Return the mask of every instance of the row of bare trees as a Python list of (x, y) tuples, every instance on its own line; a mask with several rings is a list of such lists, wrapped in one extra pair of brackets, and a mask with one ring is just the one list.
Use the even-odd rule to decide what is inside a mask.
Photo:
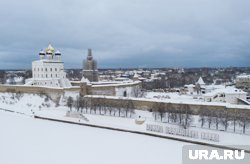
[(250, 123), (250, 116), (249, 111), (240, 111), (236, 109), (234, 110), (230, 110), (226, 108), (222, 109), (216, 109), (214, 110), (203, 108), (199, 110), (199, 122), (201, 123), (201, 127), (203, 127), (206, 125), (207, 125), (209, 129), (213, 126), (215, 126), (216, 130), (219, 130), (219, 126), (221, 125), (223, 126), (225, 131), (227, 131), (229, 126), (233, 126), (233, 131), (236, 132), (237, 127), (241, 127), (242, 129), (243, 134), (245, 134), (246, 130)]
[(152, 107), (152, 111), (154, 116), (154, 119), (157, 120), (157, 117), (160, 117), (160, 121), (162, 122), (164, 121), (168, 123), (175, 123), (185, 128), (185, 129), (189, 127), (191, 124), (193, 120), (192, 116), (192, 112), (189, 105), (183, 104), (179, 105), (175, 105), (175, 106), (170, 103), (156, 103), (158, 102), (154, 103)]
[(78, 112), (84, 113), (95, 114), (106, 115), (124, 117), (132, 117), (135, 113), (135, 109), (133, 101), (129, 99), (119, 99), (115, 101), (110, 100), (103, 98), (89, 98), (91, 97), (85, 98), (86, 97), (77, 96), (76, 100), (72, 100), (74, 99), (72, 97), (68, 97), (67, 101), (67, 105), (69, 108), (71, 112), (73, 108)]

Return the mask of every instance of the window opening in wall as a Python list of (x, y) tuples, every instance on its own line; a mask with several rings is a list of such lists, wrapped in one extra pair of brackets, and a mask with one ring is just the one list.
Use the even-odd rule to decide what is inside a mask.
[(123, 93), (123, 97), (127, 97), (127, 92), (125, 90)]

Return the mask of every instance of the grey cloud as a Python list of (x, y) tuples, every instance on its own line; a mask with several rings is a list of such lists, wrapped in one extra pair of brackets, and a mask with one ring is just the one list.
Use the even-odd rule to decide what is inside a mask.
[(61, 51), (67, 68), (81, 67), (81, 61), (85, 58), (87, 48), (92, 48), (94, 53), (94, 57), (98, 59), (99, 67), (136, 67), (140, 66), (159, 67), (226, 66), (250, 66), (250, 52), (249, 48), (250, 44), (250, 2), (243, 0), (171, 0), (78, 0), (71, 1), (69, 0), (35, 0), (37, 1), (25, 0), (21, 1), (15, 0), (1, 0), (0, 5), (0, 68), (31, 68), (31, 62), (39, 57), (36, 54), (50, 42)]

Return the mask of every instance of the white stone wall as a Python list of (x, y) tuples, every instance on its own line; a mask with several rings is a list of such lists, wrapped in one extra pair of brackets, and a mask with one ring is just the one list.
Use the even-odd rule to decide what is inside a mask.
[(139, 85), (133, 85), (135, 86), (131, 86), (117, 87), (115, 88), (116, 96), (123, 97), (124, 97), (124, 93), (126, 92), (126, 97), (134, 97), (135, 95), (134, 94), (136, 93), (134, 93), (138, 86)]

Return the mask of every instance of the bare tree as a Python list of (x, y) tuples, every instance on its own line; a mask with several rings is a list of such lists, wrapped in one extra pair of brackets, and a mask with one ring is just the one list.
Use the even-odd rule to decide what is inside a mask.
[(80, 106), (80, 98), (81, 97), (77, 96), (75, 101), (74, 101), (73, 105), (76, 109), (78, 113), (79, 112)]
[(87, 103), (84, 97), (82, 96), (80, 96), (79, 99), (79, 106), (81, 110), (81, 114), (83, 110), (83, 108), (87, 108)]
[(157, 104), (158, 112), (162, 123), (163, 118), (164, 118), (166, 113), (164, 112), (166, 112), (165, 109), (165, 104), (163, 103), (158, 103), (158, 106)]
[(132, 90), (132, 95), (135, 97), (145, 97), (145, 92), (141, 89), (143, 88), (136, 86), (138, 87), (133, 87)]
[(134, 109), (134, 104), (132, 100), (128, 99), (130, 100), (123, 101), (126, 102), (124, 104), (125, 116), (128, 117), (128, 113), (129, 111), (131, 115), (131, 111), (132, 113)]
[(184, 106), (183, 105), (179, 105), (177, 109), (177, 116), (179, 123), (179, 125), (182, 125), (183, 117), (184, 111), (185, 113)]
[(67, 105), (70, 109), (70, 111), (72, 111), (73, 103), (74, 102), (72, 97), (70, 95), (67, 100)]
[(199, 111), (199, 122), (201, 122), (201, 127), (202, 129), (204, 125), (206, 120), (206, 115), (207, 111), (203, 106)]
[(220, 122), (221, 122), (222, 116), (223, 114), (221, 110), (214, 110), (213, 113), (213, 118), (212, 119), (216, 126), (216, 130), (218, 130)]
[(236, 132), (236, 125), (239, 120), (239, 111), (238, 113), (236, 109), (234, 109), (234, 110), (229, 112), (229, 116), (231, 121), (232, 121), (234, 132)]
[(226, 132), (229, 124), (229, 120), (230, 116), (229, 118), (229, 113), (226, 107), (222, 112), (222, 118), (221, 121), (223, 126), (224, 124), (225, 130)]
[(167, 122), (169, 123), (171, 117), (171, 113), (172, 113), (174, 109), (173, 110), (173, 105), (171, 103), (167, 103), (166, 105), (165, 103), (165, 110), (167, 113)]
[[(171, 109), (170, 110), (170, 116), (171, 122), (172, 122), (176, 123), (177, 121), (177, 114), (178, 112), (176, 108), (175, 109), (173, 108)], [(178, 107), (177, 106), (177, 108), (178, 108)]]
[(117, 109), (118, 111), (118, 115), (120, 118), (121, 114), (123, 105), (123, 100), (119, 98), (114, 105)]
[(191, 110), (189, 105), (185, 104), (183, 105), (184, 113), (184, 121), (182, 126), (186, 129), (187, 128), (188, 128), (193, 120), (192, 117), (192, 110)]
[(239, 115), (240, 120), (239, 123), (241, 127), (242, 125), (242, 130), (244, 135), (246, 131), (246, 128), (248, 125), (250, 121), (249, 117), (250, 119), (248, 112), (240, 112)]

